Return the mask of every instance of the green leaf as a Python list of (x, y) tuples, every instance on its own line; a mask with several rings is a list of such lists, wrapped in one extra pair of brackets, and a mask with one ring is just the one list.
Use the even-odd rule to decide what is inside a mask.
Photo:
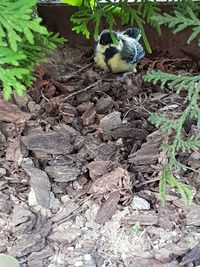
[(82, 0), (63, 0), (62, 2), (67, 4), (71, 6), (77, 6), (78, 7), (82, 5)]
[(33, 0), (25, 1), (27, 0), (6, 0), (1, 2), (0, 3), (0, 87), (3, 91), (3, 95), (6, 100), (10, 99), (12, 92), (15, 91), (20, 96), (22, 96), (27, 86), (30, 86), (34, 78), (32, 72), (35, 67), (41, 62), (45, 60), (45, 56), (55, 49), (58, 43), (63, 43), (64, 39), (58, 37), (58, 34), (48, 33), (47, 29), (40, 25), (41, 19), (32, 17), (32, 13), (37, 1)]
[(7, 41), (7, 43), (12, 50), (16, 52), (18, 48), (19, 43), (22, 42), (22, 32), (28, 41), (33, 44), (34, 42), (34, 38), (33, 33), (36, 32), (45, 35), (48, 33), (47, 29), (39, 24), (42, 22), (41, 18), (32, 18), (32, 13), (37, 1), (33, 0), (30, 1), (18, 0), (13, 1), (11, 0), (0, 3), (0, 44), (5, 43), (5, 38)]
[(29, 28), (24, 28), (24, 31), (23, 31), (25, 35), (27, 40), (28, 40), (29, 43), (34, 44), (34, 37), (32, 33)]
[(0, 253), (0, 266), (5, 267), (20, 267), (20, 266), (17, 260), (15, 260), (17, 259), (13, 257), (2, 253), (1, 255)]
[(159, 188), (160, 190), (160, 196), (163, 203), (167, 202), (166, 201), (166, 183), (168, 183), (171, 187), (176, 188), (178, 189), (183, 201), (187, 204), (191, 204), (195, 193), (193, 188), (192, 187), (192, 186), (184, 184), (176, 179), (172, 174), (171, 170), (171, 166), (168, 164), (164, 165), (163, 167), (160, 182)]
[(198, 5), (195, 5), (195, 9), (192, 3), (190, 6), (188, 5), (189, 1), (186, 1), (187, 5), (184, 10), (184, 13), (182, 8), (180, 11), (176, 10), (174, 12), (171, 16), (171, 14), (164, 13), (163, 15), (152, 16), (151, 20), (152, 19), (160, 25), (164, 25), (162, 24), (168, 25), (168, 27), (173, 29), (173, 31), (175, 34), (189, 27), (192, 27), (193, 31), (188, 40), (188, 44), (189, 43), (196, 38), (197, 38), (200, 33), (200, 20), (199, 20), (197, 15), (195, 12), (200, 9)]

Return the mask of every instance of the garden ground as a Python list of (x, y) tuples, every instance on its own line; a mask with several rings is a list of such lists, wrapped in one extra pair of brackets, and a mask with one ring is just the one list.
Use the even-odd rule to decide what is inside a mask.
[[(185, 105), (185, 96), (184, 92), (179, 95), (167, 88), (162, 89), (158, 86), (145, 83), (141, 77), (148, 69), (156, 69), (178, 74), (189, 74), (199, 72), (199, 65), (188, 58), (171, 59), (165, 56), (158, 58), (145, 58), (138, 67), (138, 73), (134, 76), (128, 76), (122, 81), (118, 81), (116, 75), (102, 73), (93, 62), (93, 49), (65, 47), (60, 48), (43, 64), (34, 72), (37, 78), (33, 85), (21, 99), (15, 95), (10, 103), (0, 99), (0, 165), (0, 252), (12, 255), (18, 259), (22, 267), (47, 267), (83, 266), (88, 267), (135, 267), (152, 266), (156, 267), (197, 266), (200, 258), (200, 249), (198, 245), (200, 238), (199, 228), (200, 224), (200, 182), (198, 174), (191, 171), (177, 172), (176, 176), (183, 182), (191, 184), (196, 190), (195, 199), (193, 205), (186, 205), (181, 201), (179, 193), (173, 189), (167, 190), (167, 201), (165, 207), (161, 204), (159, 196), (159, 176), (165, 156), (160, 148), (161, 142), (170, 137), (153, 127), (148, 119), (150, 112), (159, 112), (172, 117), (179, 114)], [(187, 153), (177, 155), (183, 163), (194, 169), (199, 169), (199, 152)], [(193, 121), (188, 121), (185, 125), (185, 133), (189, 134), (194, 130)]]

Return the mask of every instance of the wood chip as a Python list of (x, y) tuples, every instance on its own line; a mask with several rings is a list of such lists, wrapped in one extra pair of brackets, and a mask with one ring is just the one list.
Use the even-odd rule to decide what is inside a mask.
[(39, 204), (45, 208), (50, 208), (50, 184), (49, 179), (46, 173), (47, 172), (45, 172), (41, 170), (24, 163), (22, 163), (22, 167), (26, 173), (30, 176), (30, 184), (35, 194), (35, 196)]
[[(200, 262), (200, 244), (197, 244), (194, 248), (183, 257), (181, 262), (180, 265), (181, 266), (189, 266), (190, 263)], [(195, 266), (197, 266), (196, 264)]]
[(142, 225), (147, 226), (152, 225), (156, 225), (158, 222), (158, 215), (154, 214), (150, 214), (136, 215), (134, 213), (134, 216), (131, 216), (124, 218), (121, 220), (122, 224), (123, 224), (129, 227), (130, 226), (134, 225), (137, 222), (139, 222), (141, 226)]
[(177, 262), (175, 261), (170, 262), (172, 263), (165, 263), (167, 264), (162, 263), (155, 259), (149, 258), (147, 258), (136, 256), (132, 257), (129, 257), (125, 259), (125, 267), (177, 267), (179, 266)]
[(159, 144), (148, 143), (144, 143), (141, 148), (136, 152), (130, 155), (129, 157), (129, 161), (130, 163), (134, 163), (134, 165), (144, 165), (149, 164), (147, 165), (155, 164), (157, 161), (159, 157), (160, 150), (159, 148)]
[(67, 182), (72, 181), (77, 179), (81, 172), (79, 168), (75, 167), (65, 166), (47, 166), (45, 169), (49, 176), (53, 178), (55, 182)]
[(111, 219), (111, 218), (115, 213), (117, 209), (117, 205), (119, 201), (120, 197), (120, 193), (116, 191), (110, 194), (108, 198), (100, 208), (96, 216), (95, 220), (97, 223), (101, 223), (103, 224)]
[(71, 141), (71, 137), (62, 133), (50, 132), (52, 133), (44, 133), (34, 134), (22, 137), (22, 141), (24, 145), (25, 145), (27, 149), (37, 151), (42, 151), (49, 154), (67, 154), (72, 152), (73, 151), (73, 147), (70, 142)]
[(83, 125), (88, 125), (94, 123), (96, 115), (96, 112), (93, 105), (91, 108), (86, 110), (82, 116)]
[(11, 247), (8, 249), (8, 253), (13, 256), (21, 258), (19, 257), (22, 257), (28, 255), (32, 252), (39, 251), (44, 248), (46, 243), (44, 238), (42, 238), (38, 235), (28, 235), (23, 238), (17, 240), (16, 244), (15, 244)]
[(89, 173), (90, 177), (93, 181), (96, 180), (107, 173), (109, 168), (112, 164), (111, 165), (111, 161), (107, 161), (99, 160), (98, 161), (94, 161), (88, 164), (87, 167), (89, 169)]
[(105, 131), (102, 136), (103, 136), (103, 140), (106, 141), (112, 139), (116, 140), (120, 138), (130, 139), (137, 140), (145, 140), (145, 139), (148, 134), (148, 133), (146, 130), (133, 127), (129, 127), (129, 126), (125, 124), (118, 128), (110, 131)]
[(25, 122), (29, 120), (31, 116), (30, 114), (23, 112), (19, 109), (17, 105), (11, 104), (10, 102), (0, 99), (0, 121), (9, 122), (13, 122), (17, 124), (20, 124)]
[(10, 140), (8, 143), (8, 145), (6, 149), (6, 160), (8, 161), (12, 161), (16, 163), (17, 165), (21, 165), (20, 164), (22, 160), (22, 155), (23, 157), (21, 150), (20, 141), (18, 140)]

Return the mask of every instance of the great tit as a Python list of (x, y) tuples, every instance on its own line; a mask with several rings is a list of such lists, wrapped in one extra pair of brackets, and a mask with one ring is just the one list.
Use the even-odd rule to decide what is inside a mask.
[(101, 32), (98, 39), (96, 48), (95, 53), (95, 61), (99, 67), (105, 71), (110, 71), (113, 73), (122, 73), (131, 72), (136, 73), (136, 64), (143, 58), (145, 54), (144, 50), (142, 46), (139, 42), (141, 35), (141, 31), (137, 28), (130, 28), (122, 32), (112, 31), (112, 36), (110, 30), (105, 30)]

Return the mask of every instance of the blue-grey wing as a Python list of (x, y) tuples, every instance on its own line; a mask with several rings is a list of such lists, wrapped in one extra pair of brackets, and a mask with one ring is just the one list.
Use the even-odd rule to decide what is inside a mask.
[(132, 27), (134, 28), (129, 28), (123, 32), (123, 35), (126, 35), (138, 41), (139, 41), (139, 40), (141, 37), (141, 30), (137, 28), (136, 28)]
[(121, 53), (121, 58), (129, 63), (134, 64), (138, 63), (138, 62), (144, 58), (145, 54), (144, 50), (141, 44), (137, 41), (132, 39), (132, 41), (123, 40), (123, 50), (122, 48), (120, 55)]

